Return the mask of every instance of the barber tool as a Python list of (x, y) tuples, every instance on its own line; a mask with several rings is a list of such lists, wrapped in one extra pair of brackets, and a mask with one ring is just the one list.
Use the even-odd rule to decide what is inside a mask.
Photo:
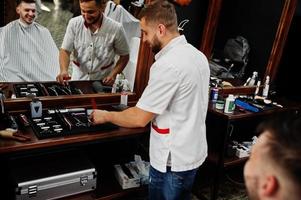
[(65, 109), (57, 109), (53, 110), (53, 109), (48, 110), (48, 114), (53, 114), (57, 112), (63, 113), (80, 112), (84, 112), (87, 110), (84, 108), (73, 108), (67, 109), (67, 108)]
[(41, 87), (42, 84), (38, 83), (32, 83), (30, 84), (14, 84), (13, 87), (17, 97), (26, 97), (31, 95), (40, 96), (45, 96), (45, 94), (42, 88)]
[(40, 139), (67, 136), (83, 132), (96, 131), (100, 131), (111, 130), (119, 127), (110, 123), (95, 125), (89, 120), (88, 115), (87, 109), (83, 108), (68, 108), (66, 109), (53, 109), (43, 114), (43, 117), (35, 118), (28, 118), (31, 126), (34, 132), (38, 139)]
[(70, 85), (63, 86), (59, 86), (53, 85), (55, 86), (52, 86), (56, 88), (56, 91), (62, 91), (60, 92), (64, 95), (72, 95), (72, 94), (71, 90)]
[(83, 121), (79, 120), (79, 118), (73, 115), (72, 114), (74, 120), (75, 118), (76, 121), (75, 126), (79, 127), (83, 127), (81, 126), (86, 127), (87, 127), (87, 124), (82, 122)]
[(54, 93), (54, 96), (59, 96), (58, 92), (57, 92), (55, 87), (52, 86), (47, 88)]
[(18, 125), (16, 121), (14, 116), (10, 115), (9, 114), (7, 119), (8, 119), (9, 126), (11, 129), (18, 130)]
[(18, 132), (17, 130), (9, 128), (8, 128), (4, 130), (1, 130), (0, 133), (0, 137), (4, 138), (17, 140), (20, 141), (26, 141), (30, 140), (30, 137), (23, 135), (19, 133)]
[(56, 114), (60, 119), (67, 127), (70, 131), (71, 130), (73, 126), (73, 125), (63, 113), (59, 113), (61, 112), (58, 110), (56, 110)]

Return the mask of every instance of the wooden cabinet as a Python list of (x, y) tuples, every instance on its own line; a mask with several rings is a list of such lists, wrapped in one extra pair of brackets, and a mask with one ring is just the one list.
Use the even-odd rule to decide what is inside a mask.
[[(65, 199), (99, 199), (97, 200), (121, 198), (127, 195), (146, 191), (146, 187), (142, 187), (133, 189), (122, 190), (114, 175), (114, 170), (113, 165), (126, 162), (133, 161), (135, 153), (141, 155), (144, 160), (148, 159), (147, 151), (145, 151), (144, 141), (148, 141), (149, 127), (132, 129), (120, 127), (116, 129), (107, 131), (97, 131), (91, 132), (88, 130), (79, 134), (73, 135), (49, 138), (50, 139), (38, 139), (31, 128), (21, 128), (19, 133), (30, 138), (30, 141), (23, 142), (7, 139), (0, 138), (0, 175), (2, 178), (0, 185), (0, 191), (3, 198), (8, 200), (12, 199), (13, 191), (10, 182), (12, 177), (8, 176), (10, 170), (9, 165), (11, 160), (20, 157), (29, 157), (55, 155), (67, 151), (78, 151), (83, 152), (85, 156), (91, 160), (97, 171), (97, 187), (95, 191), (68, 197)], [(25, 165), (30, 165), (30, 163), (22, 163)], [(17, 115), (16, 111), (13, 115)], [(0, 124), (2, 128), (4, 124)]]

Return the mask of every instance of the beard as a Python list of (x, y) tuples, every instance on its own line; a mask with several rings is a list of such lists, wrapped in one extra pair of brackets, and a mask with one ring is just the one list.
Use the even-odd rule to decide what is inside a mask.
[(88, 20), (85, 19), (85, 23), (89, 25), (92, 25), (98, 22), (99, 20), (100, 22), (101, 16), (101, 12), (98, 16)]
[(33, 23), (35, 19), (35, 15), (31, 17), (27, 16), (21, 16), (23, 22), (24, 21), (27, 25), (28, 23), (28, 25)]
[(155, 35), (152, 40), (151, 48), (153, 53), (156, 54), (162, 49), (162, 45), (160, 41), (159, 40), (156, 35)]

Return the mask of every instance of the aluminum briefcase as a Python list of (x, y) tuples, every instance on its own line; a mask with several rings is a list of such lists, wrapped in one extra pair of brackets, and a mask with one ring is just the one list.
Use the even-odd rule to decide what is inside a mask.
[(93, 190), (96, 189), (96, 185), (97, 173), (93, 165), (89, 161), (88, 159), (80, 155), (73, 155), (64, 153), (63, 155), (45, 155), (37, 157), (17, 159), (13, 161), (12, 172), (15, 185), (15, 200), (37, 200), (56, 199)]

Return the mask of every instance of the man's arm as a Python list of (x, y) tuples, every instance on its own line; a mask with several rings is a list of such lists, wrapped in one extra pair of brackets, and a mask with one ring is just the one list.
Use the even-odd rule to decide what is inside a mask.
[(57, 77), (56, 80), (59, 82), (63, 84), (65, 80), (71, 79), (68, 73), (68, 71), (70, 60), (70, 52), (64, 49), (60, 49), (59, 56), (60, 72)]
[(144, 127), (152, 120), (155, 115), (154, 113), (148, 112), (141, 109), (137, 107), (132, 107), (130, 108), (125, 110), (121, 112), (110, 112), (102, 110), (94, 110), (91, 115), (91, 120), (96, 124), (100, 124), (108, 122), (110, 122), (119, 126), (125, 127), (129, 128)]
[(108, 76), (103, 79), (103, 83), (106, 85), (113, 85), (114, 82), (117, 74), (121, 73), (127, 64), (129, 60), (129, 55), (124, 55), (120, 56), (119, 60), (118, 60), (116, 65)]

